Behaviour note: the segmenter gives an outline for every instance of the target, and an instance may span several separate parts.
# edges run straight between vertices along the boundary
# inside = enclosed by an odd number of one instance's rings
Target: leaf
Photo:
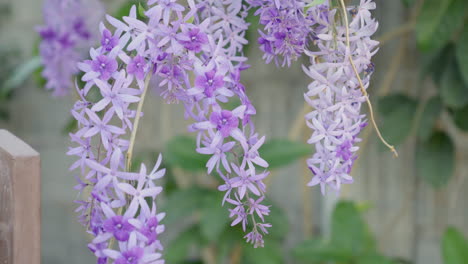
[[[351,202],[347,201],[341,201],[337,204],[332,216],[332,232],[330,244],[334,247],[342,249],[357,255],[366,252],[373,251],[375,248],[375,242],[370,233],[367,226],[363,220],[355,205]]]
[[[167,211],[167,215],[164,220],[165,222],[173,224],[187,219],[193,216],[194,213],[201,208],[201,205],[205,196],[205,191],[197,187],[193,187],[188,189],[182,189],[175,191],[168,197],[167,201],[163,205],[163,211]]]
[[[284,263],[282,255],[282,251],[280,243],[266,239],[264,248],[255,248],[250,244],[244,244],[244,248],[243,251],[244,255],[244,259],[241,263],[248,264],[257,264],[261,263],[276,264],[280,264]]]
[[[458,230],[453,227],[449,227],[446,231],[443,237],[442,242],[442,253],[445,264],[455,264],[468,263],[468,242],[464,237]]]
[[[227,227],[230,220],[228,212],[222,205],[222,200],[225,193],[218,191],[211,191],[205,195],[201,211],[200,228],[201,233],[209,242],[218,240],[220,236]]]
[[[428,140],[418,145],[416,151],[416,166],[419,176],[421,177],[435,188],[441,187],[446,184],[453,174],[454,170],[454,148],[453,143],[449,136],[442,132],[434,132]]]
[[[430,51],[437,50],[441,48],[447,44],[451,39],[455,32],[457,32],[463,25],[467,1],[465,0],[451,0],[448,6],[446,11],[441,19],[439,24],[436,25],[436,29],[433,33],[432,37],[423,43],[419,43],[419,47],[424,51]]]
[[[383,136],[390,144],[397,145],[401,144],[407,138],[411,131],[415,113],[417,108],[417,102],[411,98],[401,94],[394,94],[381,98],[379,101],[378,108],[382,122],[381,129]]]
[[[200,238],[199,232],[196,227],[193,227],[180,234],[177,238],[170,242],[165,252],[164,257],[167,263],[179,263],[187,259],[189,251],[191,245],[196,243]]]
[[[431,134],[436,121],[440,115],[442,108],[442,103],[440,97],[435,96],[428,100],[428,101],[424,107],[421,118],[418,131],[418,135],[420,139],[424,141],[428,139]]]
[[[267,141],[259,150],[260,155],[269,163],[271,169],[281,167],[289,164],[307,155],[311,154],[311,150],[310,146],[304,143],[291,141],[284,139],[272,139],[274,140]]]
[[[419,15],[416,22],[416,36],[418,45],[420,49],[427,51],[432,40],[437,37],[435,34],[445,15],[449,7],[453,0],[447,0],[443,1],[437,0],[427,0],[422,7]]]
[[[303,261],[307,263],[320,263],[329,261],[334,262],[349,262],[354,256],[349,252],[336,247],[331,246],[327,243],[321,240],[311,239],[313,240],[308,240],[301,243],[293,249],[293,256],[297,259]]]
[[[67,135],[71,132],[76,131],[78,127],[78,123],[76,119],[74,117],[70,117],[65,125],[62,129],[62,133],[65,135]]]
[[[436,52],[429,53],[427,56],[422,56],[422,67],[421,74],[423,78],[428,75],[431,76],[437,86],[440,86],[441,80],[446,68],[451,62],[455,56],[455,45],[451,43],[447,45],[442,49],[441,49]]]
[[[144,18],[146,17],[145,11],[146,12],[145,8],[140,1],[138,4],[138,13],[139,17]]]
[[[468,131],[468,106],[463,107],[465,108],[455,110],[453,114],[453,117],[455,125],[460,129],[464,131]]]
[[[129,16],[131,8],[135,5],[137,8],[137,18],[141,20],[147,17],[144,13],[144,8],[143,8],[146,1],[140,0],[130,0],[132,1],[127,1],[122,4],[114,14],[113,16],[121,21],[124,16]],[[143,10],[143,15],[142,13]]]
[[[308,9],[315,6],[322,4],[326,1],[324,0],[313,0],[311,3],[307,4],[304,8],[304,9],[306,13]]]
[[[165,157],[166,161],[169,165],[179,167],[188,170],[206,170],[206,164],[210,156],[197,153],[195,149],[196,147],[196,140],[190,137],[186,136],[176,136],[169,141],[166,145]]]
[[[468,26],[465,26],[461,34],[456,46],[456,55],[457,61],[465,83],[468,85],[468,44],[467,46],[468,40]]]
[[[454,60],[445,68],[441,81],[440,90],[440,95],[443,102],[446,106],[453,108],[460,108],[468,104],[468,96],[466,96],[468,93],[468,85],[464,83],[464,82],[458,67]]]
[[[6,80],[2,87],[1,91],[2,97],[9,93],[11,90],[19,86],[29,78],[37,69],[41,67],[41,61],[40,57],[33,57],[16,68],[16,69],[12,74],[10,78]]]

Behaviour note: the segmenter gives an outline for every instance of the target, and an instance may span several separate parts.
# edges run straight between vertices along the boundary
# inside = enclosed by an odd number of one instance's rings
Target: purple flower
[[[303,68],[307,75],[313,79],[308,91],[304,97],[306,101],[314,110],[305,116],[308,125],[313,131],[308,143],[315,145],[316,152],[307,162],[310,169],[314,175],[308,186],[320,185],[322,194],[325,194],[327,186],[339,191],[342,184],[352,183],[353,179],[350,175],[351,169],[357,157],[356,153],[358,149],[354,144],[360,141],[358,137],[359,133],[367,124],[364,115],[360,113],[361,104],[366,100],[360,89],[358,80],[354,71],[355,67],[362,80],[365,89],[369,86],[370,77],[375,68],[370,59],[376,53],[378,43],[370,38],[377,29],[377,22],[371,17],[370,10],[375,8],[375,3],[370,0],[366,0],[355,10],[353,18],[349,25],[350,36],[356,36],[350,38],[350,48],[347,47],[346,38],[346,26],[342,24],[341,17],[336,16],[337,10],[324,11],[329,9],[327,5],[309,9],[308,13],[315,26],[315,42],[319,50],[305,52],[310,58],[311,65]],[[350,56],[354,60],[354,67],[350,62]]]
[[[154,216],[147,220],[146,224],[143,227],[140,231],[148,240],[148,243],[151,244],[157,240],[158,236],[158,228],[159,222],[157,218],[157,217]]]
[[[140,170],[140,174],[136,188],[128,183],[119,183],[117,187],[127,194],[133,197],[132,201],[126,211],[135,212],[138,210],[139,206],[141,207],[142,211],[145,215],[150,215],[150,210],[148,204],[145,199],[145,197],[154,197],[162,191],[161,187],[144,188],[146,181],[146,168],[143,163]]]
[[[133,58],[127,66],[127,72],[136,76],[138,79],[143,80],[145,76],[146,65],[147,65],[145,58],[139,55],[138,55],[134,58]]]
[[[216,129],[221,132],[221,134],[224,138],[228,137],[233,130],[238,127],[239,123],[239,121],[237,117],[233,115],[231,111],[226,110],[222,110],[220,113],[216,112],[213,112],[210,117],[210,121],[214,126],[215,124]]]
[[[109,52],[110,51],[116,46],[117,46],[119,41],[118,37],[112,35],[112,34],[108,29],[104,29],[102,33],[101,44],[104,50]]]
[[[92,122],[92,126],[84,133],[83,137],[88,138],[100,133],[101,137],[101,141],[104,147],[108,150],[109,145],[109,141],[112,134],[123,134],[125,133],[124,129],[118,127],[113,125],[108,124],[112,118],[115,112],[111,111],[106,112],[104,116],[101,120],[96,113],[89,109],[85,109],[86,113]]]
[[[43,7],[44,26],[38,27],[38,31],[42,40],[39,47],[39,51],[44,69],[41,74],[47,81],[46,88],[52,90],[54,96],[63,96],[68,94],[73,87],[73,77],[78,73],[78,69],[75,64],[85,58],[85,52],[92,44],[95,41],[98,21],[103,15],[103,8],[98,0],[45,0]]]
[[[181,43],[185,48],[189,50],[197,53],[201,51],[203,45],[208,43],[208,38],[206,34],[200,31],[200,28],[194,27],[192,27],[187,30],[181,34],[179,34],[179,39]]]
[[[116,60],[108,57],[109,56],[103,55],[99,55],[98,57],[90,62],[91,68],[94,72],[98,72],[100,74],[99,76],[101,80],[105,80],[105,81],[109,80],[112,75],[118,68],[118,64]]]
[[[216,89],[223,87],[224,83],[223,76],[217,75],[216,76],[216,71],[212,70],[212,71],[207,72],[203,75],[196,76],[195,83],[196,86],[204,89],[204,94],[208,97],[212,97]]]
[[[131,81],[125,78],[125,73],[123,71],[115,81],[112,87],[106,82],[99,80],[100,79],[95,80],[96,85],[98,86],[103,97],[100,101],[95,104],[90,110],[99,112],[112,103],[113,108],[120,119],[123,119],[123,114],[127,109],[127,105],[130,103],[134,103],[139,101],[139,97],[135,96],[135,95],[140,93],[140,90],[132,89],[128,87]]]
[[[118,241],[125,241],[129,240],[130,232],[134,230],[134,228],[130,223],[129,225],[128,220],[124,219],[121,215],[117,215],[107,220],[104,223],[103,228],[105,232],[113,233],[113,234]]]
[[[144,252],[145,251],[141,248],[139,247],[135,247],[123,253],[122,254],[117,260],[116,258],[115,264],[139,264],[141,259],[142,259]]]

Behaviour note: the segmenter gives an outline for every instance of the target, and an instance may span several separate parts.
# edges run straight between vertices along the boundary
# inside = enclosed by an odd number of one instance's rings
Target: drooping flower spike
[[[262,181],[269,173],[265,170],[268,165],[257,153],[264,141],[255,132],[250,116],[256,113],[246,94],[244,86],[239,82],[246,58],[241,55],[242,45],[246,43],[244,36],[247,25],[244,21],[245,13],[240,0],[211,3],[188,1],[190,7],[186,8],[174,1],[153,1],[148,2],[145,21],[138,19],[135,6],[122,21],[107,15],[110,28],[100,23],[101,47],[90,49],[90,59],[78,64],[85,86],[77,91],[81,98],[72,109],[72,114],[77,119],[80,129],[70,138],[80,146],[70,149],[69,154],[79,156],[72,168],[80,168],[81,176],[77,188],[82,194],[86,188],[91,189],[91,195],[78,201],[81,221],[96,238],[89,246],[101,264],[112,258],[117,263],[124,263],[125,258],[137,259],[139,263],[163,263],[158,252],[162,248],[156,236],[164,229],[159,223],[163,216],[157,213],[155,204],[146,205],[146,198],[153,200],[161,190],[154,182],[165,173],[156,169],[162,161],[157,161],[154,169],[149,175],[143,163],[139,173],[129,172],[131,158],[139,121],[142,115],[141,108],[149,88],[155,88],[169,102],[182,102],[186,110],[186,117],[195,120],[188,130],[197,133],[197,152],[212,156],[207,164],[207,173],[218,172],[224,182],[218,189],[226,192],[224,186],[230,186],[222,203],[226,201],[234,207],[229,211],[234,225],[241,222],[245,231],[250,230],[245,239],[256,247],[263,246],[263,236],[271,225],[264,222],[264,216],[269,214],[269,207],[260,204],[264,199],[266,188]],[[240,105],[234,109],[223,109],[222,104],[235,97],[239,98]],[[93,89],[99,91],[102,97],[98,102],[89,102],[88,93]],[[118,250],[113,249],[113,241],[118,241]]]
[[[343,0],[338,0],[339,6],[332,6],[329,1],[314,1],[248,0],[250,6],[259,7],[256,14],[260,14],[260,23],[265,27],[260,32],[259,42],[267,63],[274,59],[277,65],[282,56],[282,65],[290,65],[291,61],[304,54],[310,58],[310,66],[303,67],[306,74],[314,80],[308,85],[308,91],[304,96],[306,103],[313,107],[313,111],[305,115],[306,123],[313,131],[307,143],[315,145],[315,154],[306,161],[313,177],[308,186],[320,185],[322,193],[325,194],[327,185],[338,192],[342,184],[352,183],[353,179],[350,174],[359,148],[356,144],[360,142],[359,133],[367,124],[367,119],[361,112],[361,104],[368,102],[371,120],[382,142],[396,154],[395,149],[382,138],[373,118],[373,111],[366,90],[375,67],[370,58],[377,52],[378,42],[371,39],[379,24],[371,17],[371,12],[376,6],[372,0],[361,0],[358,6],[346,7]],[[352,20],[348,21],[349,16]]]
[[[44,20],[45,24],[37,28],[41,39],[39,51],[43,66],[42,76],[46,79],[46,89],[52,90],[54,96],[64,96],[70,94],[73,88],[73,80],[79,71],[75,64],[85,58],[88,48],[97,42],[97,26],[104,14],[103,6],[99,0],[45,0],[43,9]]]

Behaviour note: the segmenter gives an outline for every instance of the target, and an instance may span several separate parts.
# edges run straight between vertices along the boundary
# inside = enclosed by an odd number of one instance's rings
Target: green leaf
[[[304,8],[305,11],[307,12],[308,9],[315,6],[322,4],[326,1],[324,0],[313,0],[311,3],[307,4]]]
[[[230,220],[229,215],[225,208],[221,205],[224,194],[223,192],[215,191],[211,191],[205,195],[203,203],[201,212],[200,227],[201,234],[209,241],[213,241],[218,240],[220,236],[227,227]]]
[[[442,77],[445,71],[445,70],[455,57],[455,44],[450,43],[443,48],[435,52],[432,52],[425,56],[422,56],[422,60],[421,64],[422,64],[421,76],[423,77],[427,76],[431,76],[437,86],[440,86]]]
[[[145,8],[140,1],[138,4],[138,15],[143,18],[147,17],[146,16],[145,12],[146,12]]]
[[[122,19],[125,16],[129,16],[131,8],[135,5],[137,8],[137,18],[139,19],[143,19],[147,17],[144,13],[144,5],[146,1],[140,0],[130,0],[132,1],[127,1],[122,4],[114,14],[113,16],[118,19]]]
[[[466,96],[468,93],[468,85],[465,84],[459,71],[459,69],[454,60],[446,67],[442,76],[440,88],[440,95],[443,102],[446,106],[453,108],[460,108],[468,104],[468,96]]]
[[[19,86],[29,78],[37,69],[41,67],[41,61],[40,57],[33,57],[16,68],[16,69],[12,74],[10,78],[6,80],[2,87],[1,91],[2,95],[5,95],[9,93],[13,89]]]
[[[309,145],[300,142],[296,142],[284,139],[272,139],[274,140],[267,141],[259,150],[260,155],[268,162],[270,166],[269,168],[272,169],[284,166],[289,164],[307,155],[311,154],[311,149]]]
[[[348,251],[330,245],[330,244],[320,240],[312,239],[313,240],[308,240],[301,243],[293,249],[293,256],[297,259],[303,261],[307,263],[320,263],[329,261],[334,262],[343,263],[348,262],[353,258],[353,254]]]
[[[284,263],[282,255],[282,251],[280,243],[266,239],[264,248],[255,248],[250,244],[244,244],[244,250],[243,248],[244,258],[242,263],[247,264],[257,264],[261,263],[270,264],[280,264]]]
[[[454,148],[453,143],[449,136],[442,132],[434,132],[428,140],[418,145],[416,151],[416,166],[419,176],[433,186],[437,188],[445,185],[452,176],[454,171]]]
[[[439,49],[446,45],[451,39],[455,32],[457,32],[463,25],[467,3],[467,0],[453,0],[445,2],[450,2],[449,6],[441,19],[439,24],[436,25],[436,28],[431,38],[423,42],[418,46],[424,51],[431,51]]]
[[[468,26],[465,26],[457,43],[456,48],[456,56],[458,64],[464,80],[467,85],[468,85],[468,44],[467,46],[468,40]]]
[[[416,33],[417,41],[419,48],[425,51],[430,50],[430,43],[434,38],[438,38],[435,34],[445,15],[449,7],[453,0],[447,0],[443,1],[437,0],[426,0],[422,6],[420,14],[417,19],[416,24]]]
[[[336,206],[332,216],[332,234],[330,244],[334,247],[342,249],[357,255],[374,250],[375,248],[375,242],[371,235],[356,206],[351,201],[340,201]]]
[[[71,132],[72,132],[76,131],[78,127],[78,123],[76,119],[74,117],[70,117],[65,125],[62,130],[62,133],[66,135],[67,135]]]
[[[197,153],[195,149],[196,147],[196,140],[190,137],[181,135],[173,138],[166,144],[166,149],[165,154],[166,161],[169,165],[182,168],[188,170],[206,170],[206,164],[210,156]]]
[[[181,221],[185,220],[193,216],[195,212],[199,210],[206,194],[206,191],[197,187],[193,187],[189,189],[182,189],[175,191],[168,197],[167,201],[163,205],[163,211],[168,212],[166,217],[165,217],[164,221],[168,223],[177,223]]]
[[[442,104],[441,99],[437,96],[430,98],[424,107],[421,118],[418,131],[418,135],[420,139],[424,141],[428,139],[432,133],[432,131],[436,121],[440,115],[442,108]]]
[[[417,102],[411,98],[401,94],[393,94],[382,98],[379,100],[378,109],[381,116],[381,129],[383,136],[390,144],[397,145],[401,144],[407,138],[411,131],[417,107]]]
[[[177,238],[170,242],[168,246],[165,251],[164,256],[165,260],[169,263],[179,263],[187,259],[189,251],[191,245],[195,244],[200,238],[199,232],[197,228],[193,227],[180,234]]]
[[[455,125],[460,129],[464,131],[468,131],[468,106],[463,107],[465,108],[455,110],[453,114],[453,117]]]
[[[442,253],[445,264],[455,264],[468,263],[468,242],[464,237],[458,230],[453,227],[449,227],[446,231],[443,237],[442,242]]]

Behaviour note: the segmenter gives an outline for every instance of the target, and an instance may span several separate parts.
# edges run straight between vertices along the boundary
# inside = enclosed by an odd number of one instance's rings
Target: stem
[[[132,132],[131,135],[129,146],[126,156],[126,171],[129,171],[130,169],[132,154],[134,146],[140,118],[142,109],[147,91],[148,90],[149,82],[153,74],[149,73],[146,77],[144,85],[144,90],[142,94],[138,105]],[[115,239],[113,236],[111,240],[110,240],[108,248],[112,249]],[[124,207],[120,207],[118,210],[118,215],[122,215]]]
[[[136,136],[141,116],[142,109],[146,95],[151,77],[152,77],[152,74],[148,74],[146,77],[144,85],[144,90],[141,96],[141,98],[138,105],[132,132],[131,134],[129,146],[126,156],[126,171],[130,170],[131,161],[133,153],[133,149],[135,144]]]
[[[385,145],[394,153],[395,157],[398,157],[398,154],[393,145],[390,145],[383,137],[375,121],[374,117],[373,108],[363,84],[361,78],[352,58],[351,54],[349,54],[349,60],[354,72],[356,77],[358,80],[361,92],[366,99],[367,104],[368,104],[370,116],[370,119],[376,131],[378,136],[384,145]],[[344,0],[340,0],[343,12],[345,22],[346,36],[346,45],[349,50],[351,50],[350,44],[349,31],[349,27],[348,16],[345,3],[344,4]]]

